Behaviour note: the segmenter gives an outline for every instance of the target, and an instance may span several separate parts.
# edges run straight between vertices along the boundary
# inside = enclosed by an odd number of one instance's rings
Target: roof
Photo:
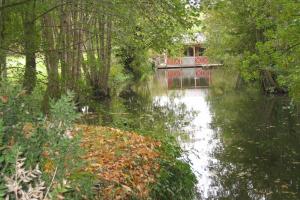
[[[204,34],[202,33],[195,33],[192,35],[184,35],[183,38],[183,43],[187,45],[194,44],[201,44],[206,42],[206,38]]]

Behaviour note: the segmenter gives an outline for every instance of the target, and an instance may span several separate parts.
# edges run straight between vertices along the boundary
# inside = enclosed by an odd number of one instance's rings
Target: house
[[[166,53],[158,58],[156,60],[156,66],[158,69],[177,68],[184,68],[203,67],[207,67],[218,66],[221,64],[211,63],[208,58],[209,57],[204,56],[205,48],[205,42],[206,40],[204,35],[200,33],[194,34],[194,38],[187,37],[184,37],[184,50],[181,57],[169,57]]]

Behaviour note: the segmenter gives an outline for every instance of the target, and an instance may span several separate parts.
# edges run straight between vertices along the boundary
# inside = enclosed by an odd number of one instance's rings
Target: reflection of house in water
[[[184,51],[181,57],[170,57],[166,54],[163,55],[156,59],[156,66],[159,72],[160,76],[161,83],[167,85],[168,89],[189,88],[197,88],[210,87],[212,80],[212,67],[222,66],[221,64],[213,63],[204,55],[205,51],[205,38],[203,34],[200,33],[195,35],[195,38],[193,39],[187,37],[184,41]]]
[[[156,66],[158,69],[175,68],[182,68],[203,67],[207,67],[220,66],[220,64],[212,63],[209,61],[208,57],[204,56],[205,48],[205,38],[202,34],[198,33],[200,34],[196,34],[194,39],[186,38],[184,42],[185,45],[183,55],[180,57],[170,57],[166,54],[165,54],[161,56],[156,59]]]
[[[163,79],[166,84],[168,89],[181,89],[186,88],[184,89],[191,88],[198,88],[209,87],[211,84],[211,78],[212,70],[199,68],[191,68],[187,69],[172,69],[164,70],[161,74],[161,79]]]

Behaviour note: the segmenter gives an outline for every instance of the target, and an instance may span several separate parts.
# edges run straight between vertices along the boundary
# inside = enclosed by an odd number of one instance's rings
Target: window
[[[187,48],[186,48],[184,52],[184,56],[191,57],[195,56],[194,55],[194,51],[193,47],[189,47]]]
[[[196,47],[196,56],[203,56],[205,51],[205,48],[200,47]]]

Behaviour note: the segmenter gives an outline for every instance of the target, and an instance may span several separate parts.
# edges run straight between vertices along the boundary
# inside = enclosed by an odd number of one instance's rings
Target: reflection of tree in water
[[[168,133],[171,131],[180,131],[191,121],[192,113],[188,111],[183,103],[179,104],[174,102],[175,96],[170,98],[170,100],[167,104],[163,104],[158,100],[153,101],[153,98],[150,89],[146,86],[138,88],[135,86],[130,86],[118,96],[100,103],[96,102],[93,107],[94,107],[98,116],[95,120],[89,123],[100,124],[120,128],[126,130],[130,130],[143,132],[154,132],[155,130],[161,133]]]
[[[133,90],[131,89],[127,90],[125,94],[121,95],[123,104],[127,113],[128,113],[127,118],[132,121],[128,124],[130,129],[135,130],[151,130],[155,129],[160,130],[163,132],[168,132],[172,129],[173,130],[181,130],[182,127],[186,126],[186,122],[190,121],[192,114],[188,111],[183,103],[177,104],[174,102],[175,96],[170,98],[170,100],[167,104],[163,104],[158,100],[153,100],[151,92],[148,88],[143,88],[139,90]],[[123,120],[119,118],[118,120]]]
[[[222,141],[222,147],[215,151],[215,157],[220,161],[216,164],[211,166],[211,170],[215,170],[214,185],[220,188],[217,195],[219,199],[300,199],[300,140],[299,119],[293,112],[287,100],[283,98],[273,98],[263,97],[256,94],[252,95],[240,94],[228,94],[227,96],[219,97],[214,97],[211,101],[211,107],[214,114],[213,121],[213,125],[218,135]],[[216,196],[212,194],[212,200]]]

